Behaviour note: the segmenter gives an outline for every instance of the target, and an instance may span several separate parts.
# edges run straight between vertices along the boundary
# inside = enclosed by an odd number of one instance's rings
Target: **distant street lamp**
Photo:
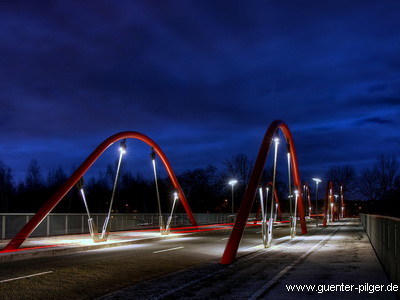
[[[321,180],[317,178],[313,178],[312,180],[316,182],[316,213],[315,211],[316,215],[316,227],[318,227],[318,185],[321,181]]]
[[[233,186],[232,187],[232,215],[234,212],[234,186],[238,181],[234,179],[229,181],[229,185]]]

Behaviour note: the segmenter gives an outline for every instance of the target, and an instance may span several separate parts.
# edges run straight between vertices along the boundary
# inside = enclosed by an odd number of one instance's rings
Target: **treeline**
[[[345,200],[365,200],[365,212],[396,216],[400,217],[400,164],[396,156],[388,156],[381,154],[370,167],[357,172],[351,165],[332,166],[323,177],[325,183],[331,179],[337,188],[342,182],[345,188]],[[239,181],[234,188],[234,204],[233,209],[236,213],[248,182],[253,165],[252,161],[244,154],[239,154],[223,161],[221,170],[211,164],[206,167],[189,170],[177,175],[180,184],[193,211],[201,213],[214,212],[232,212],[232,188],[227,182],[233,178]],[[50,171],[47,175],[43,175],[37,160],[32,160],[27,169],[25,180],[15,183],[12,169],[0,160],[0,212],[36,212],[67,179],[70,175],[60,167]],[[140,174],[133,174],[122,165],[113,205],[113,212],[130,212],[153,213],[158,211],[157,196],[154,178],[147,178]],[[111,164],[96,176],[85,178],[84,188],[89,207],[91,212],[108,212],[115,177],[116,166]],[[70,191],[53,211],[69,213],[78,212],[86,212],[79,190],[75,187]],[[174,190],[168,178],[158,178],[159,193],[163,212],[168,212],[172,204]],[[276,180],[276,186],[283,211],[286,211],[288,195],[287,176],[286,172],[278,169]],[[272,167],[264,171],[262,183],[272,181]],[[177,212],[184,212],[183,206],[178,205]],[[320,192],[320,199],[324,198],[324,193]],[[312,199],[316,196],[311,190]],[[321,188],[325,192],[325,185]],[[309,182],[312,190],[313,185]]]
[[[360,212],[377,214],[400,217],[400,163],[398,159],[395,155],[388,156],[381,153],[370,167],[363,169],[357,174],[356,170],[350,165],[331,167],[325,176],[328,180],[332,180],[335,186],[339,186],[341,182],[344,184],[345,190],[344,194],[346,199],[359,200],[364,200],[363,208]]]
[[[235,178],[240,182],[235,186],[234,208],[236,212],[253,166],[247,156],[243,154],[239,154],[225,160],[222,171],[210,164],[206,167],[189,170],[177,175],[178,179],[192,210],[196,212],[231,212],[232,208],[231,195],[231,186],[227,184],[230,179]],[[44,175],[37,161],[32,159],[27,169],[25,180],[15,183],[12,171],[4,162],[0,161],[0,212],[36,212],[70,176],[60,167]],[[157,195],[154,178],[147,178],[140,174],[133,174],[122,165],[112,208],[114,212],[130,212],[153,213],[158,211]],[[90,178],[84,178],[84,189],[90,212],[108,212],[115,178],[116,166],[109,164],[104,171]],[[85,208],[79,191],[75,186],[63,199],[53,211],[70,213],[77,212],[85,212]],[[161,200],[162,212],[170,211],[173,199],[174,189],[168,176],[164,178],[158,178],[158,187]],[[177,211],[185,212],[183,207],[178,204]]]

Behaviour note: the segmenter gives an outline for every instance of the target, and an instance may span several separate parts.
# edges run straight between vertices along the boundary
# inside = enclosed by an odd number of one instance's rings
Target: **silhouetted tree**
[[[225,169],[226,174],[239,181],[242,185],[247,186],[253,167],[253,164],[248,158],[245,154],[241,153],[231,157],[230,159],[226,159],[224,163]]]
[[[11,199],[14,195],[15,191],[13,183],[13,178],[11,168],[7,166],[2,162],[4,161],[0,161],[0,192],[1,206],[0,208],[2,212],[8,212],[9,207],[9,203]]]
[[[33,159],[29,163],[24,184],[20,184],[18,190],[19,196],[19,200],[17,203],[17,211],[35,212],[44,204],[48,197],[46,193],[46,186],[44,182],[40,167],[37,160]]]
[[[360,175],[359,180],[360,193],[366,197],[366,199],[371,201],[369,206],[370,210],[369,212],[374,213],[390,215],[398,217],[400,216],[400,204],[397,198],[400,193],[398,185],[400,181],[400,164],[395,155],[389,156],[382,154],[380,154],[377,158],[375,163],[372,168],[363,169]]]
[[[375,169],[377,173],[381,198],[381,199],[386,200],[390,200],[394,194],[395,188],[395,181],[399,171],[400,163],[395,155],[390,156],[386,156],[381,154],[377,157],[377,161],[375,165]]]
[[[157,211],[157,203],[155,198],[154,193],[153,181],[144,177],[138,172],[134,177],[130,172],[126,171],[121,174],[119,189],[120,188],[118,204],[119,210],[125,212],[144,212],[144,213]],[[162,189],[163,184],[161,179],[159,182],[160,189]],[[160,196],[164,198],[164,195]]]
[[[378,200],[379,196],[379,184],[377,176],[377,171],[373,169],[370,169],[366,168],[368,169],[363,169],[360,174],[358,181],[358,190],[360,194],[370,201],[374,201]]]
[[[26,177],[25,184],[25,188],[28,190],[39,190],[37,189],[43,188],[44,184],[43,178],[40,167],[37,160],[33,159],[30,163],[28,167]]]
[[[357,192],[357,175],[355,169],[350,165],[345,165],[341,166],[335,166],[330,168],[325,175],[326,180],[332,180],[334,187],[336,193],[338,193],[338,188],[339,190],[341,184],[343,184],[345,191],[345,196],[347,200],[352,199],[356,196]]]
[[[205,168],[199,168],[187,171],[178,176],[178,179],[190,205],[193,211],[198,212],[211,212],[221,201],[220,193],[221,187],[219,179],[219,175],[215,166],[209,165]]]

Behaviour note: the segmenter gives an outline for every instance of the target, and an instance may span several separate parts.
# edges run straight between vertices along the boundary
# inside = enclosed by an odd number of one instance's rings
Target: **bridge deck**
[[[323,227],[315,228],[315,225],[309,224],[309,234],[293,238],[283,237],[276,239],[271,247],[264,249],[261,245],[242,250],[238,259],[231,265],[221,265],[215,260],[155,280],[150,280],[124,289],[103,297],[105,299],[148,299],[152,298],[167,299],[274,299],[285,299],[292,298],[303,299],[311,297],[329,299],[339,298],[396,299],[396,293],[385,291],[391,285],[378,260],[359,220],[345,220]],[[68,236],[64,237],[41,239],[29,239],[25,244],[26,248],[18,251],[0,254],[1,261],[60,254],[107,246],[103,243],[92,243],[89,236]],[[158,231],[126,232],[112,233],[109,244],[114,246],[156,239],[177,237],[183,235],[200,234],[188,228],[173,232],[170,236],[161,236]],[[205,226],[203,233],[209,230],[231,230],[231,225]],[[3,240],[0,245],[1,250],[5,245]]]
[[[352,221],[341,221],[326,227],[310,228],[309,234],[292,239],[282,238],[269,248],[255,247],[249,251],[248,255],[243,255],[230,266],[214,264],[205,265],[164,277],[155,281],[150,281],[130,287],[104,297],[101,299],[129,299],[133,298],[148,299],[154,297],[158,299],[292,299],[320,298],[327,299],[352,299],[356,298],[377,299],[396,299],[396,294],[391,291],[384,291],[391,285],[378,260],[361,224],[357,219]]]

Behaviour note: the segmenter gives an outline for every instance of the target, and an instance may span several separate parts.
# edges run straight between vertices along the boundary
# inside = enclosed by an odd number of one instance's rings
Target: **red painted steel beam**
[[[282,120],[276,120],[270,124],[265,134],[251,174],[250,179],[244,194],[238,214],[229,239],[220,262],[222,264],[231,264],[234,260],[236,256],[240,242],[242,238],[245,226],[258,189],[273,137],[278,129],[281,129],[290,146],[290,151],[292,162],[292,172],[294,180],[294,184],[297,188],[300,192],[301,184],[300,175],[299,173],[297,157],[292,135],[287,125]],[[298,201],[298,212],[301,224],[302,234],[306,234],[307,232],[304,211],[304,207],[302,199],[302,193],[299,192]]]
[[[61,200],[86,172],[108,147],[120,140],[130,138],[141,140],[153,148],[160,158],[164,165],[175,189],[178,191],[179,197],[193,226],[197,226],[197,223],[193,215],[189,205],[176,177],[170,164],[166,156],[159,146],[151,139],[145,135],[138,132],[130,131],[125,131],[111,136],[98,146],[92,153],[71,176],[52,196],[9,243],[1,252],[18,249],[19,247],[32,233]]]

